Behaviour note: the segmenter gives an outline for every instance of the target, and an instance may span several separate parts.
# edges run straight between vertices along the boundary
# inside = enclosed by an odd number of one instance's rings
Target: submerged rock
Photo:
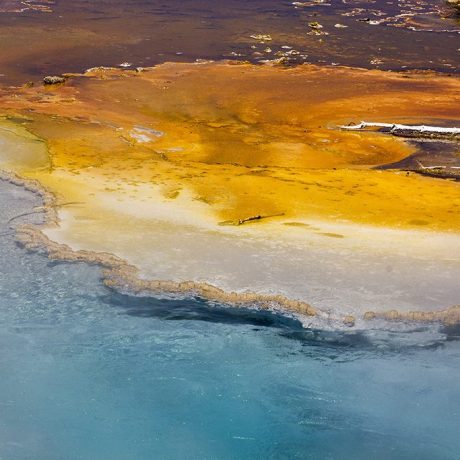
[[[251,37],[250,38],[261,42],[272,41],[272,37],[268,34],[254,34],[249,36]]]

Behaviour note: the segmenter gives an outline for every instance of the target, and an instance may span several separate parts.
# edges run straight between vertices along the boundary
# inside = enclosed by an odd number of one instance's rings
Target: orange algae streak
[[[165,204],[190,203],[192,210],[216,224],[263,223],[268,220],[292,221],[313,218],[331,221],[347,221],[377,225],[455,231],[460,230],[460,191],[458,184],[391,171],[375,171],[372,167],[397,161],[413,153],[414,148],[402,140],[377,133],[339,131],[336,126],[363,119],[384,122],[426,123],[431,120],[454,119],[458,114],[460,82],[458,78],[428,75],[398,74],[342,68],[320,68],[308,66],[287,69],[271,66],[208,64],[166,64],[139,72],[99,69],[71,78],[64,86],[49,88],[22,88],[4,92],[0,100],[0,107],[4,113],[28,114],[27,128],[46,141],[51,159],[51,168],[27,172],[28,176],[39,180],[66,200],[83,202],[78,211],[82,216],[100,212],[107,197],[120,203],[145,203],[137,209],[137,218],[148,218],[145,210],[161,201]]]

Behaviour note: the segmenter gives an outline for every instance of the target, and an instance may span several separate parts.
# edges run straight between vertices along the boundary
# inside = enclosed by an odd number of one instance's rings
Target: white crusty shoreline
[[[237,307],[265,309],[297,315],[305,325],[329,325],[333,324],[338,328],[340,324],[351,327],[376,319],[388,321],[409,321],[425,323],[439,322],[448,325],[460,323],[460,305],[432,311],[399,311],[395,309],[380,311],[368,310],[360,318],[352,314],[339,317],[335,317],[328,312],[314,307],[304,301],[291,299],[283,295],[270,295],[251,292],[229,292],[208,283],[192,281],[175,281],[144,279],[140,276],[139,269],[125,260],[111,253],[83,250],[74,250],[68,245],[52,241],[42,230],[46,228],[59,227],[59,218],[56,209],[57,204],[54,195],[43,187],[38,181],[25,179],[11,172],[0,170],[0,179],[21,187],[40,196],[43,202],[43,211],[46,222],[45,226],[29,225],[20,225],[16,227],[16,240],[29,250],[45,252],[50,259],[71,262],[82,262],[100,265],[102,269],[103,283],[110,288],[133,295],[172,296],[186,297],[197,296],[209,301],[222,303]]]

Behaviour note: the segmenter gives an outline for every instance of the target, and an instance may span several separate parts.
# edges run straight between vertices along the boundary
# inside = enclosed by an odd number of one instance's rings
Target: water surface
[[[442,0],[429,1],[425,0],[340,0],[295,2],[279,0],[207,0],[191,1],[133,0],[128,2],[120,0],[48,0],[32,0],[26,1],[9,0],[0,4],[0,61],[2,65],[0,81],[6,84],[21,84],[29,80],[35,81],[50,73],[79,72],[90,67],[102,65],[116,66],[123,63],[139,66],[148,66],[167,61],[193,61],[197,59],[236,59],[257,62],[285,56],[291,65],[305,62],[398,70],[405,69],[429,69],[446,72],[458,72],[460,40],[460,27],[458,19]],[[250,36],[270,35],[271,41],[255,40]],[[311,28],[311,23],[320,23],[321,29]]]

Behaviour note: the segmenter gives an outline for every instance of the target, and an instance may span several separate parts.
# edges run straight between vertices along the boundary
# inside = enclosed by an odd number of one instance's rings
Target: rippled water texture
[[[79,71],[98,65],[116,65],[127,62],[134,66],[147,66],[166,61],[192,61],[205,58],[219,60],[224,58],[260,61],[286,56],[291,63],[303,62],[336,64],[385,69],[426,68],[449,72],[458,72],[460,22],[441,0],[397,0],[393,1],[371,0],[309,0],[302,2],[271,0],[168,1],[150,0],[123,1],[119,0],[26,0],[3,0],[0,4],[0,60],[2,64],[0,82],[9,83],[22,83],[30,79],[34,80],[46,74]],[[271,40],[265,41],[250,36],[270,35]],[[321,25],[321,29],[312,28],[309,24],[317,22]]]
[[[41,255],[27,253],[14,244],[8,220],[40,204],[36,198],[16,187],[0,183],[1,252],[0,264],[0,458],[9,460],[199,458],[255,458],[458,459],[458,416],[460,409],[458,390],[460,348],[452,328],[449,333],[420,329],[403,335],[391,331],[331,334],[302,330],[297,321],[268,314],[211,306],[197,299],[179,302],[120,296],[100,286],[98,268],[80,264],[53,264]],[[40,214],[30,214],[16,221],[39,220]]]

